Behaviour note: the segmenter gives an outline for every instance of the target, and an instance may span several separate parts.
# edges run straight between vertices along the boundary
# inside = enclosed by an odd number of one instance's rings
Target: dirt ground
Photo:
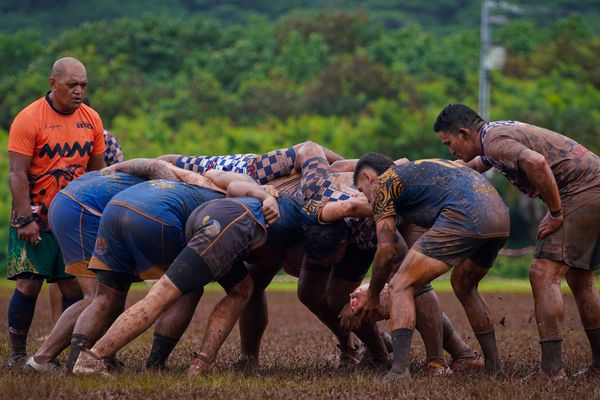
[[[56,398],[71,399],[80,397],[110,399],[133,398],[217,398],[233,399],[254,398],[285,398],[304,399],[327,398],[408,398],[431,399],[462,398],[484,399],[490,398],[549,399],[577,398],[582,399],[600,398],[599,382],[593,379],[550,383],[542,381],[521,381],[522,377],[535,370],[539,352],[531,295],[522,294],[485,294],[497,322],[496,331],[507,377],[500,379],[478,376],[456,375],[444,378],[432,378],[416,374],[412,380],[398,384],[382,384],[380,374],[358,373],[336,370],[337,353],[333,337],[297,299],[295,293],[277,292],[269,293],[269,324],[263,341],[259,371],[248,374],[237,372],[231,366],[239,354],[239,336],[236,328],[223,347],[218,358],[218,371],[190,381],[184,373],[193,350],[198,347],[202,338],[207,315],[222,294],[218,292],[206,293],[187,332],[169,360],[169,371],[161,373],[143,371],[143,365],[151,344],[152,334],[150,330],[120,352],[119,357],[126,363],[127,371],[112,378],[60,376],[47,376],[10,370],[3,365],[8,353],[6,313],[11,290],[5,288],[0,290],[0,398]],[[565,337],[564,350],[568,375],[589,363],[590,351],[578,318],[572,296],[566,295]],[[440,296],[443,307],[467,342],[478,351],[478,346],[462,310],[452,294],[442,292]],[[47,294],[42,293],[30,333],[29,352],[33,352],[41,343],[35,339],[48,334],[51,324]],[[411,356],[413,369],[418,370],[424,359],[424,350],[419,336],[415,334]],[[140,298],[145,293],[138,291],[130,294],[130,302]]]

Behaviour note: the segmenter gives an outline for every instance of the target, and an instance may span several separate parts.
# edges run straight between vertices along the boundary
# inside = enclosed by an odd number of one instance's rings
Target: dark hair
[[[448,104],[439,114],[434,124],[433,129],[436,132],[444,131],[450,133],[457,133],[459,128],[473,128],[478,124],[484,121],[474,110],[467,106],[462,104]]]
[[[360,173],[364,168],[369,167],[375,170],[378,175],[382,174],[395,163],[390,157],[379,153],[372,152],[364,155],[360,158],[355,168],[353,176],[353,180],[355,184]]]
[[[325,225],[318,225],[314,224],[307,227],[304,234],[304,243],[306,255],[311,259],[317,261],[324,259],[332,255],[342,241],[346,236],[346,226],[345,221],[341,220],[334,223]]]

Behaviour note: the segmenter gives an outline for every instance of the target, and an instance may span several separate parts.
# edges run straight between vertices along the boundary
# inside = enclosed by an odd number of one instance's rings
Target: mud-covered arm
[[[172,169],[172,165],[166,162],[157,159],[137,158],[118,163],[106,168],[105,170],[112,171],[116,171],[130,174],[136,176],[147,178],[152,180],[157,179],[171,180],[176,181],[180,180]]]
[[[491,167],[491,166],[483,162],[483,161],[480,156],[478,156],[469,161],[470,162],[465,162],[461,160],[459,160],[455,161],[467,167],[477,171],[481,173],[487,172]]]
[[[32,158],[31,156],[9,151],[9,184],[15,209],[17,216],[27,217],[32,215],[31,206],[31,200],[29,192],[29,184],[27,176],[27,171],[30,165]],[[19,239],[32,243],[36,243],[39,239],[39,226],[35,220],[17,231]]]
[[[254,180],[248,175],[234,172],[211,169],[203,173],[203,177],[204,176],[212,181],[216,185],[224,190],[228,190],[229,185],[234,182],[245,182],[249,184],[258,186]]]
[[[347,217],[366,218],[373,218],[373,211],[371,206],[366,198],[362,197],[342,201],[328,202],[324,205],[320,213],[319,218],[320,222],[328,223],[341,220]]]
[[[227,197],[250,197],[258,199],[262,202],[262,210],[266,221],[270,225],[276,222],[279,218],[279,209],[277,201],[273,196],[268,193],[260,186],[253,181],[252,183],[239,180],[228,185],[227,192]]]

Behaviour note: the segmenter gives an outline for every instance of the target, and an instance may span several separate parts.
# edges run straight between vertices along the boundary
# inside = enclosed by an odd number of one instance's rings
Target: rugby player
[[[530,280],[534,298],[535,312],[541,347],[541,363],[539,375],[554,379],[565,377],[562,355],[562,331],[564,315],[564,303],[560,288],[560,280],[564,275],[577,303],[580,317],[592,350],[592,361],[590,366],[581,371],[576,376],[600,376],[600,296],[595,288],[593,271],[600,267],[600,158],[577,142],[561,134],[539,127],[516,121],[499,121],[486,123],[475,111],[462,104],[451,104],[441,111],[434,124],[434,130],[454,155],[458,157],[470,167],[480,172],[486,171],[493,167],[524,193],[531,197],[540,197],[548,207],[548,211],[539,224],[537,235],[538,240],[530,271]]]
[[[34,356],[29,358],[26,366],[37,371],[59,371],[60,367],[54,358],[69,345],[75,323],[79,315],[92,301],[96,288],[95,273],[87,268],[92,254],[102,212],[112,197],[123,190],[149,179],[181,180],[218,189],[210,180],[199,175],[181,170],[168,163],[152,159],[133,159],[105,169],[84,174],[58,193],[51,205],[49,212],[49,220],[61,249],[65,263],[65,272],[75,276],[85,298],[67,308],[55,325],[51,333]],[[161,338],[159,327],[156,338]]]
[[[146,279],[157,279],[185,245],[184,229],[187,218],[197,206],[208,200],[223,197],[221,192],[214,190],[214,183],[206,183],[202,186],[188,183],[162,180],[145,181],[114,196],[103,211],[93,253],[88,268],[96,271],[97,290],[92,302],[80,315],[74,328],[68,367],[76,360],[80,347],[90,347],[121,309],[131,282]],[[187,316],[185,325],[171,320],[183,320],[181,316],[174,314],[166,314],[163,326],[171,333],[154,338],[158,348],[153,348],[147,363],[148,367],[161,366],[185,329],[192,315]],[[245,175],[217,171],[212,172],[230,176],[232,180],[242,179],[255,183]],[[182,173],[207,181],[202,176],[172,167],[176,175]],[[190,295],[187,309],[192,310],[202,293],[198,293],[195,299]],[[177,306],[172,311],[177,314]]]
[[[396,217],[429,228],[409,250],[390,282],[390,313],[393,347],[393,365],[384,380],[397,380],[409,377],[409,353],[415,322],[414,293],[453,267],[451,282],[455,293],[463,306],[483,352],[485,369],[492,374],[501,373],[501,368],[490,311],[477,289],[478,283],[488,272],[509,234],[509,221],[507,208],[494,188],[482,175],[457,163],[439,159],[421,160],[395,165],[391,159],[381,154],[369,153],[359,160],[354,173],[354,181],[360,191],[364,193],[372,204],[376,226],[378,243],[372,266],[373,274],[369,287],[367,300],[358,307],[358,321],[372,319],[379,310],[379,296],[393,266],[401,255],[397,250],[404,240],[396,228]]]

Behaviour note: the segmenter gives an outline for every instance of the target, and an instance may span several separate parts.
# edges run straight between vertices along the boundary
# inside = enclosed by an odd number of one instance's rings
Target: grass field
[[[424,350],[419,336],[415,335],[411,356],[414,379],[401,384],[382,384],[379,374],[357,373],[335,369],[337,354],[333,336],[296,300],[294,281],[275,282],[269,294],[270,323],[264,338],[261,356],[261,367],[254,373],[242,374],[230,367],[239,354],[239,336],[236,328],[225,344],[217,360],[218,371],[190,381],[184,373],[192,351],[198,348],[203,335],[207,315],[221,295],[218,289],[209,290],[201,301],[190,327],[169,360],[169,371],[164,373],[148,372],[142,369],[152,341],[152,330],[147,332],[120,352],[119,357],[126,363],[127,371],[112,378],[60,376],[46,376],[9,370],[0,365],[0,398],[14,399],[36,398],[95,398],[110,399],[133,398],[139,399],[162,398],[292,398],[296,399],[331,398],[407,398],[432,399],[463,398],[486,399],[498,398],[531,399],[600,398],[600,388],[594,380],[556,382],[551,384],[542,381],[522,382],[521,378],[536,368],[536,361],[539,357],[538,342],[531,296],[526,282],[498,281],[490,280],[483,287],[497,323],[496,331],[507,377],[500,379],[493,379],[483,376],[456,375],[444,378],[433,378],[420,375],[418,371],[424,360]],[[590,356],[588,344],[579,322],[571,295],[565,294],[567,309],[565,321],[565,358],[568,373],[573,373],[587,364]],[[437,285],[443,307],[467,342],[478,349],[460,305],[450,292],[448,282],[440,281]],[[51,325],[47,296],[42,292],[30,334],[29,351],[33,352],[41,343],[35,339],[49,333]],[[0,360],[8,356],[8,338],[6,332],[6,317],[3,311],[0,323]],[[0,309],[6,310],[13,286],[4,282],[0,286]],[[129,304],[143,296],[147,285],[137,285],[130,295]],[[382,322],[382,328],[388,329],[387,324]]]

